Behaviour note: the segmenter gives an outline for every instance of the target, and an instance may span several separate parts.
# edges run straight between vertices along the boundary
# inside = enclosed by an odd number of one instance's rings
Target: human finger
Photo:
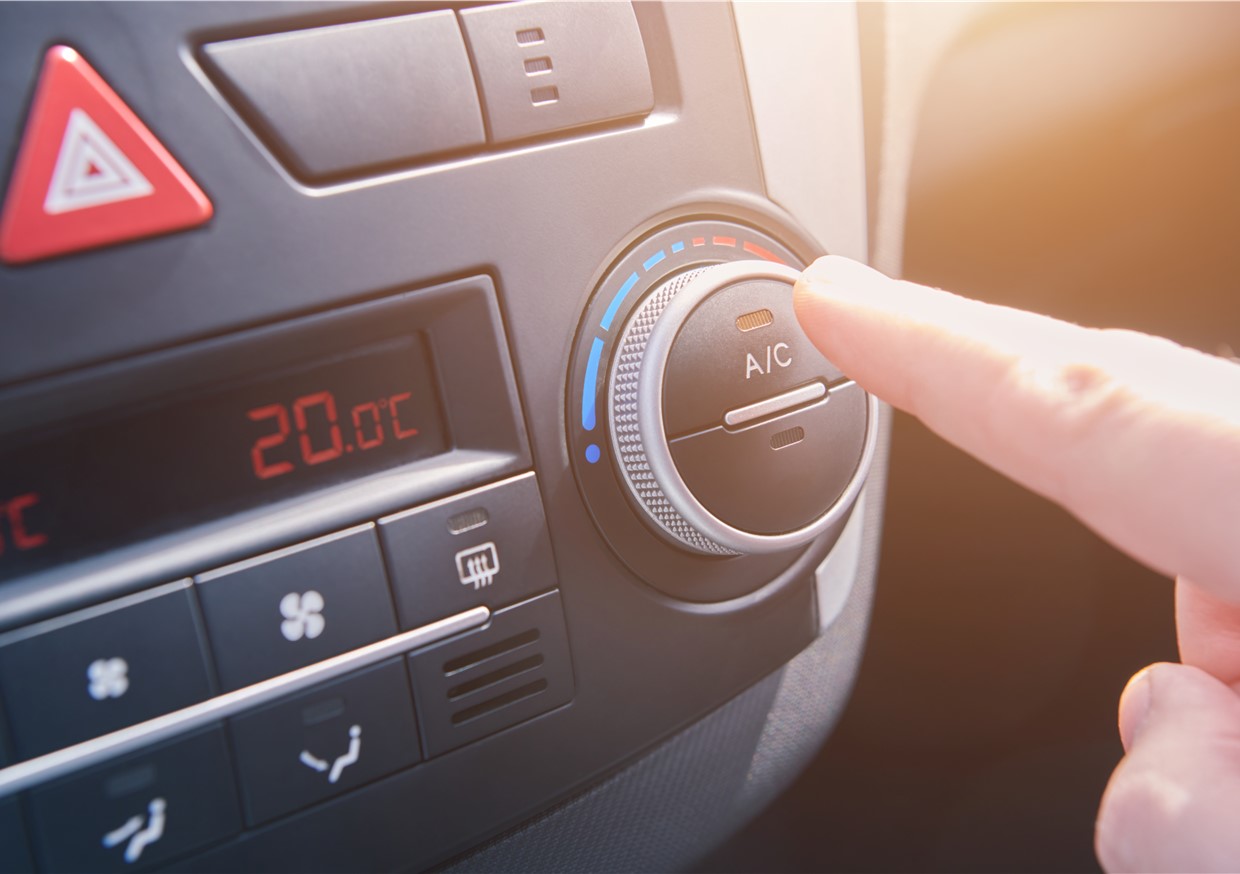
[[[1181,576],[1176,582],[1176,624],[1181,662],[1202,669],[1240,691],[1240,605],[1224,600],[1210,591]]]
[[[1108,871],[1235,871],[1240,869],[1240,830],[1235,828],[1235,811],[1240,808],[1240,696],[1217,679],[1196,668],[1175,664],[1156,664],[1132,679],[1121,700],[1120,725],[1127,753],[1110,780],[1099,811],[1094,843],[1100,863]]]
[[[1089,329],[1013,309],[982,303],[892,278],[837,255],[815,261],[797,284],[797,313],[806,331],[826,355],[870,392],[915,415],[942,436],[1018,482],[1059,503],[1115,545],[1168,576],[1183,574],[1230,603],[1240,601],[1240,366],[1163,340],[1129,331]]]

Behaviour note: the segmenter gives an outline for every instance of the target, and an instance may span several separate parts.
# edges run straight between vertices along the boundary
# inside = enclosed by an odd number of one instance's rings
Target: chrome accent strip
[[[775,396],[728,411],[724,417],[725,424],[730,427],[738,427],[760,418],[764,418],[802,404],[817,400],[827,395],[827,386],[820,381],[794,389]]]
[[[16,764],[0,770],[0,799],[27,789],[35,785],[167,739],[179,734],[223,719],[264,703],[462,632],[482,626],[490,620],[491,612],[486,606],[480,606],[325,660],[92,739]]]

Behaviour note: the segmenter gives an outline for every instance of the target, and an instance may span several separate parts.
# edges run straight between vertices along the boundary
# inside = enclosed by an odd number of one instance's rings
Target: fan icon
[[[100,701],[110,698],[119,698],[129,689],[128,664],[124,658],[96,659],[87,667],[88,692],[92,699]]]
[[[280,600],[279,611],[284,618],[280,626],[281,634],[289,641],[296,641],[303,638],[312,639],[316,638],[325,630],[326,622],[322,614],[325,604],[323,596],[316,591],[310,590],[300,594],[293,592],[287,594]]]

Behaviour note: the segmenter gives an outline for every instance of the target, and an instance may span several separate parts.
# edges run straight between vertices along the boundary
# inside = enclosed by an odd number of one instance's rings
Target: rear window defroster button
[[[387,561],[402,627],[410,628],[481,605],[496,609],[555,586],[555,570],[536,478],[533,473],[379,520],[380,535]]]

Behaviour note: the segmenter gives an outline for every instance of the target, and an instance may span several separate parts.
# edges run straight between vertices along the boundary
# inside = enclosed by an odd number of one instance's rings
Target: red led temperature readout
[[[40,503],[40,496],[36,493],[26,493],[0,503],[0,518],[7,522],[7,539],[4,531],[0,528],[0,556],[4,553],[9,543],[18,551],[24,551],[34,549],[47,543],[49,538],[46,534],[32,531],[25,514],[33,507]]]
[[[275,429],[258,438],[252,446],[250,454],[254,474],[261,479],[270,479],[293,471],[297,465],[291,460],[272,461],[270,455],[296,432],[300,460],[307,466],[319,465],[355,451],[367,451],[381,446],[389,439],[406,440],[420,433],[408,420],[402,423],[400,405],[411,400],[412,393],[404,392],[353,406],[341,424],[334,395],[327,390],[298,397],[289,408],[282,404],[271,404],[251,409],[246,414],[254,422],[271,421]]]

